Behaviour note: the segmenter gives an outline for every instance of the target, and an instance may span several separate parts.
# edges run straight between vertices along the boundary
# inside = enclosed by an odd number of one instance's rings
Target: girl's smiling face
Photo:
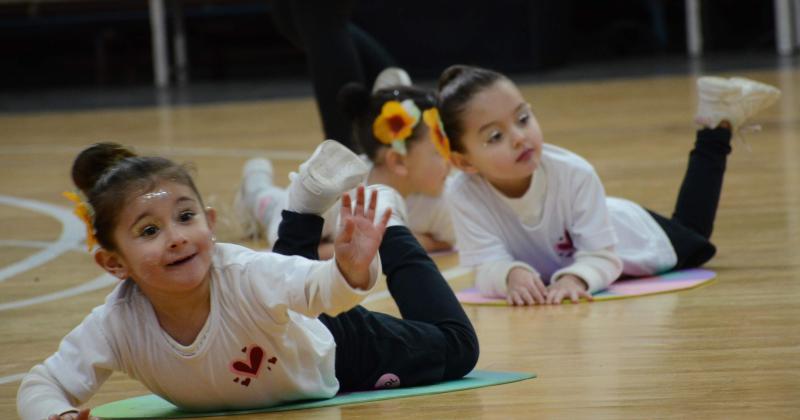
[[[466,105],[460,119],[463,123],[462,143],[464,147],[464,153],[454,152],[453,155],[456,166],[468,173],[479,173],[496,188],[509,197],[519,197],[528,189],[533,172],[540,164],[543,142],[542,132],[530,106],[513,83],[505,79],[500,79],[485,89],[477,93]]]
[[[156,294],[165,295],[182,294],[202,285],[209,273],[213,246],[213,228],[216,213],[211,209],[203,209],[199,199],[190,187],[173,181],[161,180],[152,189],[129,198],[126,202],[113,233],[117,249],[113,251],[99,250],[98,263],[119,278],[132,278],[146,295]]]

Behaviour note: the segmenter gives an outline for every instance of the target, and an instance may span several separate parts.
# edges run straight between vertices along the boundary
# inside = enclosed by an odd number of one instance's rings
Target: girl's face
[[[455,162],[464,172],[480,174],[499,190],[509,196],[517,196],[527,190],[532,173],[540,164],[543,142],[543,138],[538,122],[532,112],[530,107],[514,84],[507,80],[500,80],[475,95],[467,104],[461,118],[464,126],[462,140],[465,153],[454,153]]]
[[[442,194],[445,182],[450,170],[450,165],[438,152],[431,138],[430,132],[426,126],[420,131],[419,138],[409,145],[405,161],[408,171],[409,182],[412,192],[434,197]]]
[[[180,294],[201,286],[209,273],[213,243],[212,227],[215,221],[215,214],[212,209],[204,210],[193,190],[188,186],[170,181],[159,181],[153,189],[129,199],[124,206],[113,235],[117,246],[117,251],[100,250],[107,256],[97,260],[110,272],[120,278],[132,278],[149,297],[154,293],[163,295]]]

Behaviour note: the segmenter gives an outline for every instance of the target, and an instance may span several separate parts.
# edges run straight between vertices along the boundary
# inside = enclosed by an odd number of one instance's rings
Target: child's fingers
[[[578,292],[579,296],[584,298],[589,301],[594,301],[593,296],[587,290],[583,290]]]
[[[573,304],[574,303],[578,303],[580,302],[579,297],[579,291],[575,290],[571,290],[573,291],[570,291],[570,298]]]
[[[353,220],[348,218],[344,222],[344,227],[340,233],[337,240],[338,243],[347,243],[351,242],[355,228],[355,224]]]
[[[359,185],[357,189],[356,195],[356,199],[355,216],[364,216],[365,198],[365,189],[363,185]]]
[[[559,294],[559,291],[555,291],[551,290],[549,294],[547,295],[546,299],[546,303],[549,304],[555,304],[557,298]]]
[[[548,304],[560,304],[561,302],[565,297],[565,291],[561,289],[554,290],[556,291],[551,290],[547,297]]]
[[[375,189],[373,189],[370,195],[370,199],[368,209],[365,217],[371,221],[375,221],[374,220],[376,209],[378,198],[378,191]]]
[[[542,292],[537,286],[536,288],[536,282],[534,282],[534,285],[527,290],[532,297],[532,301],[538,304],[542,304],[546,303],[547,299],[547,294]]]
[[[525,305],[533,305],[537,303],[535,296],[532,292],[526,289],[523,289],[519,292],[523,300]]]
[[[383,234],[390,219],[392,214],[392,210],[391,208],[387,208],[381,218],[378,224],[376,227],[381,234]]]
[[[548,294],[548,290],[547,288],[541,280],[540,278],[535,278],[534,281],[534,287],[539,291],[542,296],[546,297]]]
[[[350,193],[345,192],[342,197],[342,203],[341,207],[340,214],[344,215],[348,215],[348,216],[352,214],[352,200],[349,194]]]
[[[525,302],[524,300],[518,292],[515,291],[510,293],[511,301],[512,305],[517,306],[525,306]]]
[[[516,289],[511,291],[514,297],[515,305],[519,305],[521,306],[528,305],[532,305],[534,302],[534,300],[530,293],[524,288]]]

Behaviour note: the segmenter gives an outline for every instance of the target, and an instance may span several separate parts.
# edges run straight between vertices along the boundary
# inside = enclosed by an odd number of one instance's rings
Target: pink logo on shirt
[[[565,229],[563,236],[559,237],[558,241],[555,246],[555,250],[558,255],[565,258],[569,258],[573,256],[575,249],[569,232]]]

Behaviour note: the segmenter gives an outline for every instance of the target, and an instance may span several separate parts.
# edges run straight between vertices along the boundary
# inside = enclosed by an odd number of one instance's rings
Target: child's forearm
[[[551,281],[556,282],[561,277],[568,274],[574,275],[583,281],[587,286],[587,290],[592,293],[605,289],[618,278],[622,272],[622,262],[616,255],[612,249],[604,249],[596,251],[580,251],[576,253],[574,263],[554,273]]]
[[[365,274],[369,277],[365,289],[355,288],[348,281],[345,274],[340,271],[335,259],[316,263],[308,273],[304,292],[305,300],[301,306],[295,305],[290,305],[290,309],[308,316],[315,317],[322,313],[333,316],[350,309],[360,303],[369,293],[376,283],[381,271],[380,259],[376,257]]]
[[[53,414],[61,414],[75,409],[76,402],[58,384],[57,380],[49,373],[44,365],[40,364],[34,367],[23,379],[17,395],[17,409],[21,420],[39,420],[44,419]]]
[[[477,267],[475,282],[476,286],[481,293],[486,296],[502,297],[505,298],[508,290],[507,285],[507,280],[509,275],[513,269],[519,267],[530,271],[538,276],[538,272],[532,267],[524,262],[516,261],[491,261],[483,264]]]

